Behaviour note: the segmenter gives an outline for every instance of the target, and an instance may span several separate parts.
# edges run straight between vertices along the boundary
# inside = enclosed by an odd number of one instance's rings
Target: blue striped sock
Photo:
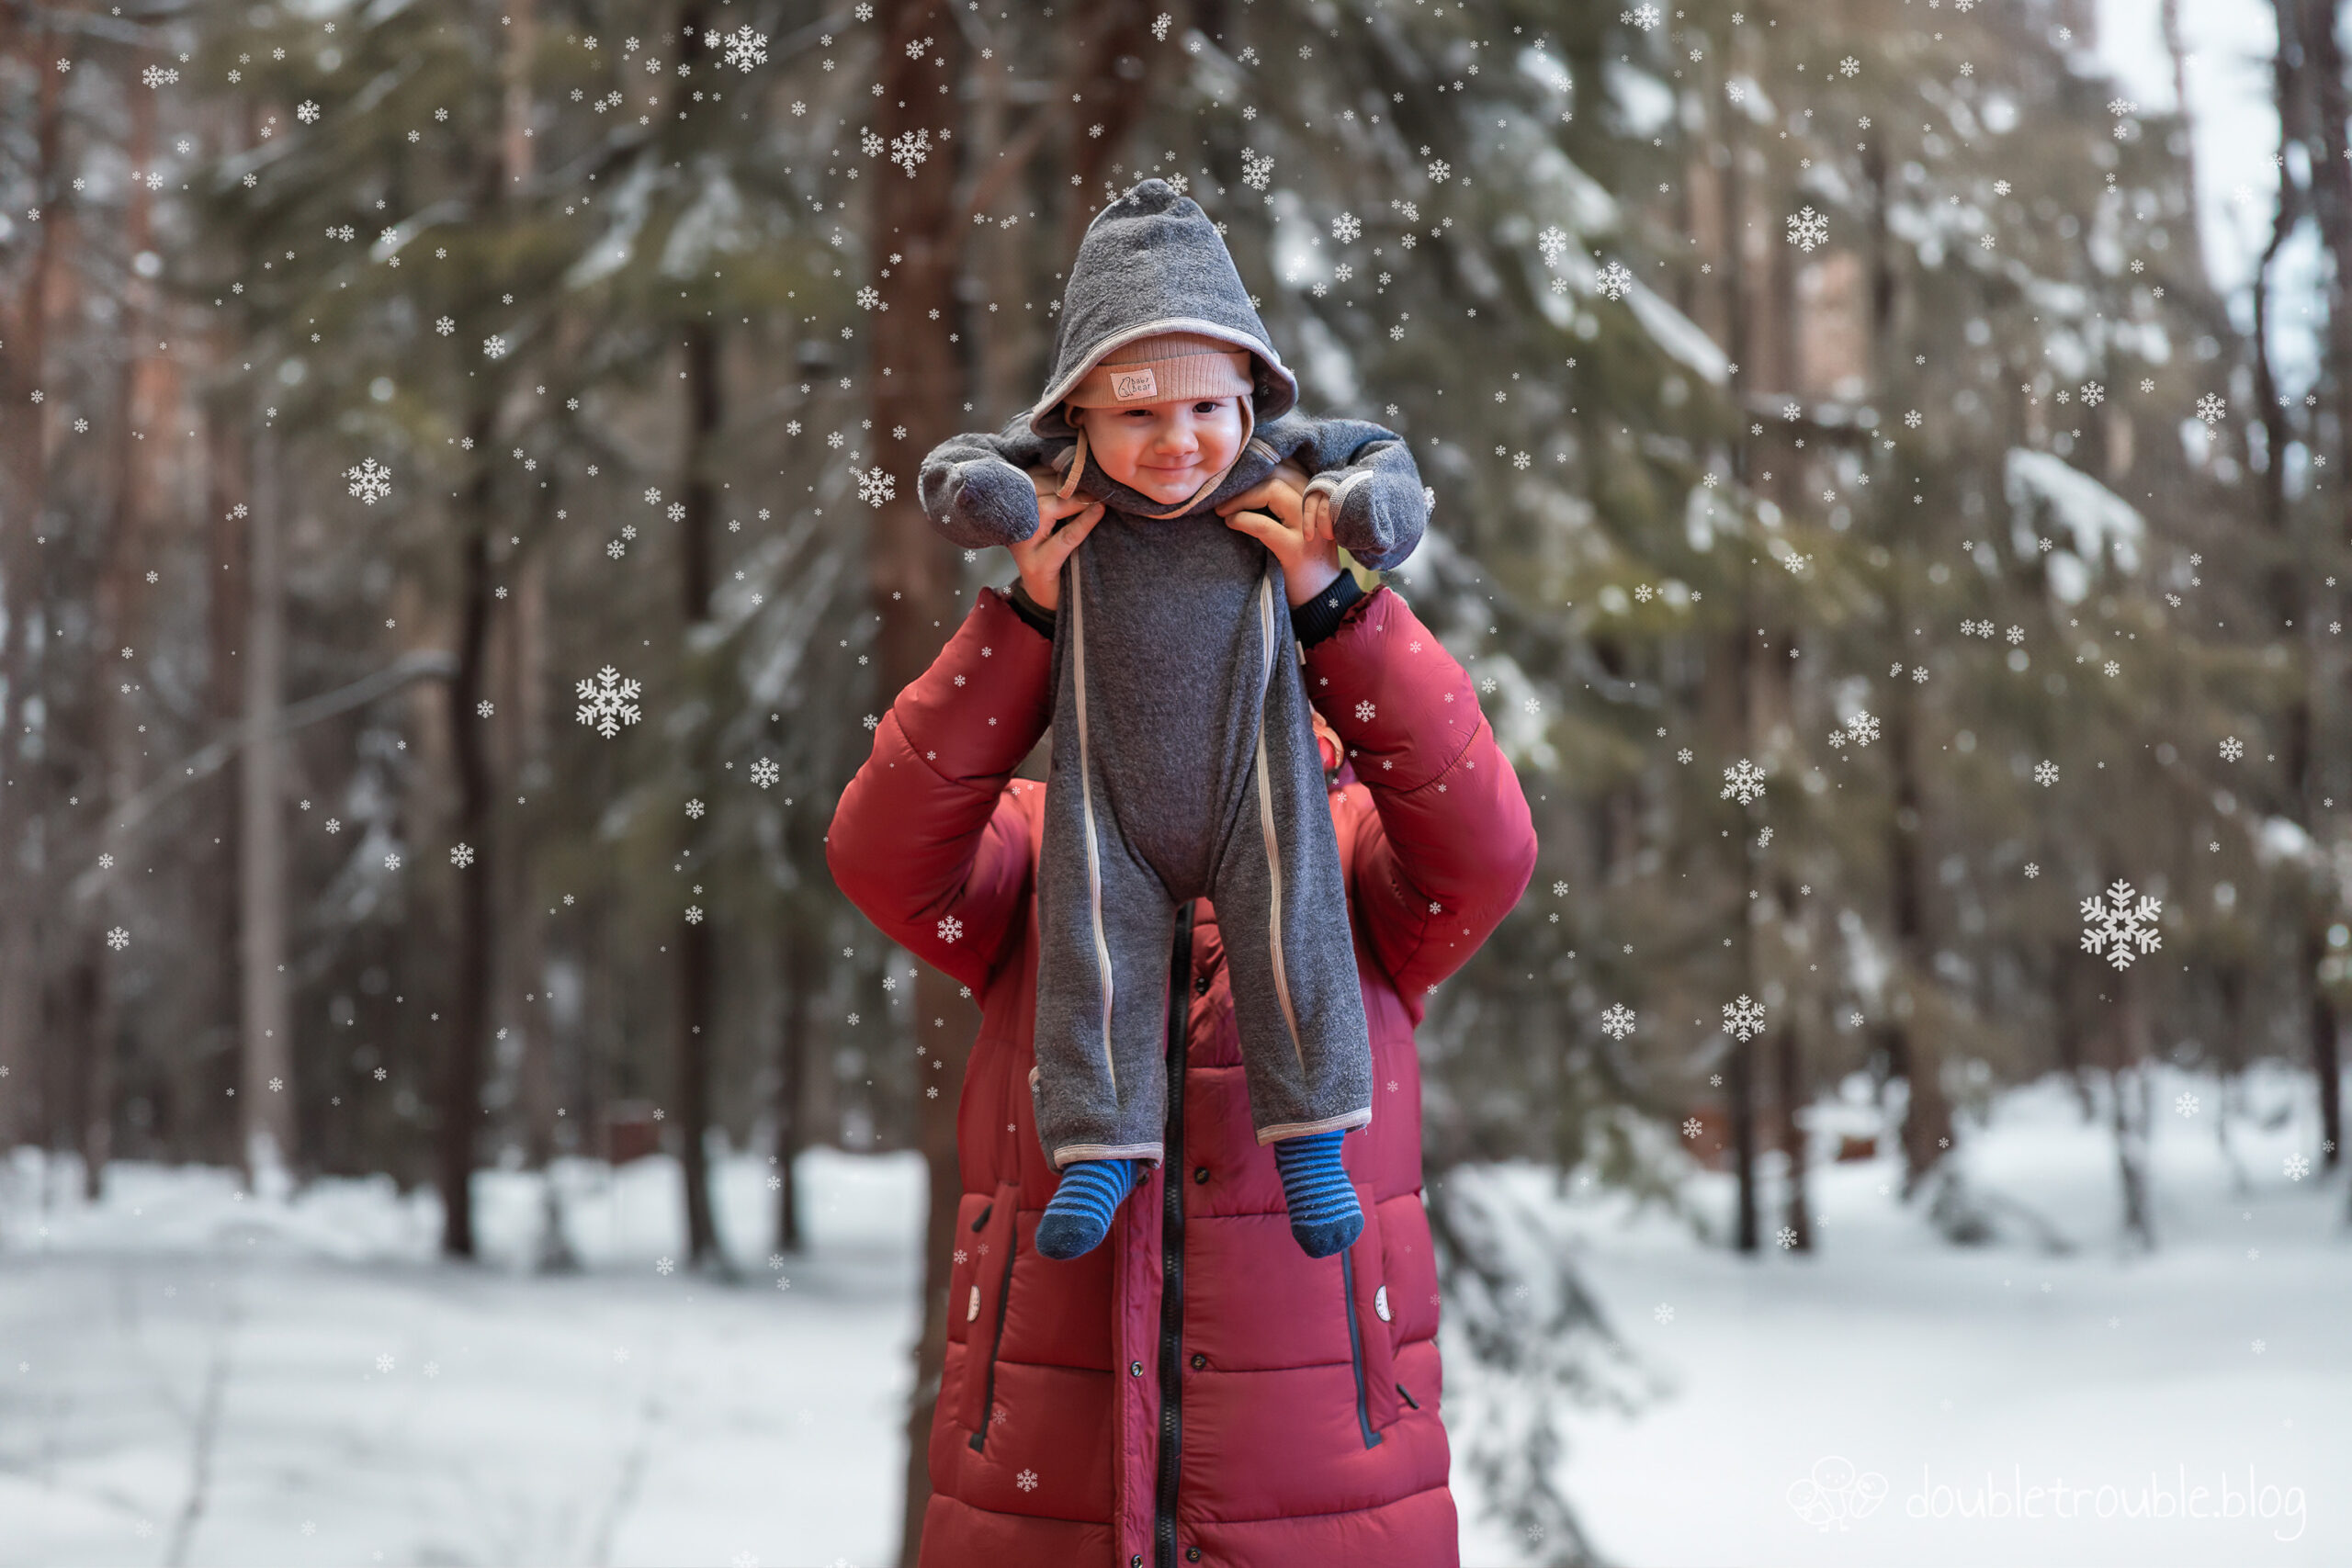
[[[1062,1171],[1057,1187],[1041,1216],[1035,1236],[1038,1253],[1056,1259],[1075,1258],[1104,1241],[1116,1207],[1142,1179],[1144,1161],[1139,1158],[1109,1158],[1074,1161]]]
[[[1295,1238],[1308,1257],[1329,1257],[1352,1245],[1363,1228],[1363,1214],[1340,1161],[1340,1141],[1344,1130],[1335,1130],[1277,1142],[1274,1147]]]

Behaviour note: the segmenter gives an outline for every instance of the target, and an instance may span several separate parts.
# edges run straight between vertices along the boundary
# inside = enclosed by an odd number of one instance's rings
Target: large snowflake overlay
[[[1764,1006],[1742,993],[1734,1003],[1723,1005],[1724,1026],[1738,1041],[1745,1042],[1762,1032],[1764,1025]]]
[[[1742,805],[1748,804],[1765,793],[1765,774],[1749,760],[1742,759],[1736,767],[1724,770],[1725,784],[1718,798],[1736,799]]]
[[[608,665],[600,670],[595,678],[580,680],[576,684],[576,694],[581,705],[577,712],[577,722],[594,727],[605,739],[615,738],[622,726],[638,724],[642,716],[636,704],[642,692],[639,682],[621,678],[616,669]]]
[[[390,490],[389,470],[379,465],[373,457],[368,457],[359,465],[347,470],[345,477],[351,481],[349,493],[371,506],[387,496]]]
[[[1595,286],[1604,298],[1612,300],[1620,299],[1630,288],[1634,281],[1632,275],[1621,261],[1612,260],[1595,275]]]
[[[732,33],[724,35],[706,34],[707,39],[723,39],[726,62],[747,73],[756,65],[765,63],[767,37],[744,25]]]
[[[931,149],[927,129],[919,128],[902,133],[891,141],[890,161],[902,167],[910,178],[914,177],[920,165],[926,161]]]
[[[2154,927],[2161,912],[2161,900],[2141,894],[2134,907],[2134,891],[2129,883],[2119,879],[2108,888],[2104,904],[2098,897],[2084,898],[2081,910],[2086,925],[2082,940],[2084,952],[2106,954],[2112,967],[2127,970],[2134,960],[2133,944],[2140,954],[2154,952],[2160,948],[2160,935]]]
[[[876,465],[868,473],[857,477],[857,490],[860,498],[873,507],[877,508],[893,499],[895,492],[895,479]]]
[[[1786,219],[1788,242],[1807,253],[1826,243],[1827,234],[1827,219],[1809,206]]]
[[[1622,1039],[1632,1032],[1635,1026],[1635,1014],[1621,1003],[1611,1005],[1601,1016],[1601,1028],[1611,1039]]]

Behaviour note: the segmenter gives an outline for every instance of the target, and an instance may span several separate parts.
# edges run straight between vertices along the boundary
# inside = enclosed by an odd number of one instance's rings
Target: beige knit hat
[[[1251,355],[1223,341],[1200,333],[1178,332],[1142,337],[1111,351],[1083,377],[1063,401],[1078,408],[1107,407],[1186,400],[1252,396]]]

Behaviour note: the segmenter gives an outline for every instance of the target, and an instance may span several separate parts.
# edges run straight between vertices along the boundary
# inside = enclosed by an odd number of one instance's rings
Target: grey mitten
[[[1320,490],[1330,495],[1334,538],[1358,563],[1372,570],[1386,570],[1408,558],[1422,537],[1428,519],[1426,498],[1416,466],[1401,443],[1382,446],[1374,460],[1317,474],[1307,487],[1309,494]]]
[[[1035,483],[1025,471],[1001,457],[987,456],[950,462],[936,449],[921,470],[917,491],[926,514],[940,533],[952,543],[970,549],[1027,541],[1039,528],[1040,517]]]

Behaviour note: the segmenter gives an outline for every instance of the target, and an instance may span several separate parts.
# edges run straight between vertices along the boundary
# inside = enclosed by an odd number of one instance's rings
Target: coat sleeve
[[[1025,470],[1044,464],[1050,444],[1028,432],[1024,414],[1016,416],[1001,433],[974,432],[952,436],[931,450],[919,470],[917,493],[927,518],[947,541],[968,549],[1024,541],[1035,533],[1040,522],[1035,486]]]
[[[978,991],[985,987],[1020,926],[1033,860],[1027,822],[1006,784],[1050,724],[1052,643],[1024,624],[1001,591],[983,588],[978,602],[922,676],[901,690],[876,728],[873,752],[841,794],[825,840],[826,861],[838,886],[888,938]]]
[[[1532,874],[1538,849],[1530,810],[1514,771],[1495,740],[1468,674],[1392,589],[1385,585],[1351,605],[1335,631],[1303,652],[1309,696],[1341,739],[1355,773],[1372,795],[1376,815],[1363,821],[1353,857],[1353,899],[1360,931],[1417,1023],[1430,988],[1460,967],[1517,904]]]

